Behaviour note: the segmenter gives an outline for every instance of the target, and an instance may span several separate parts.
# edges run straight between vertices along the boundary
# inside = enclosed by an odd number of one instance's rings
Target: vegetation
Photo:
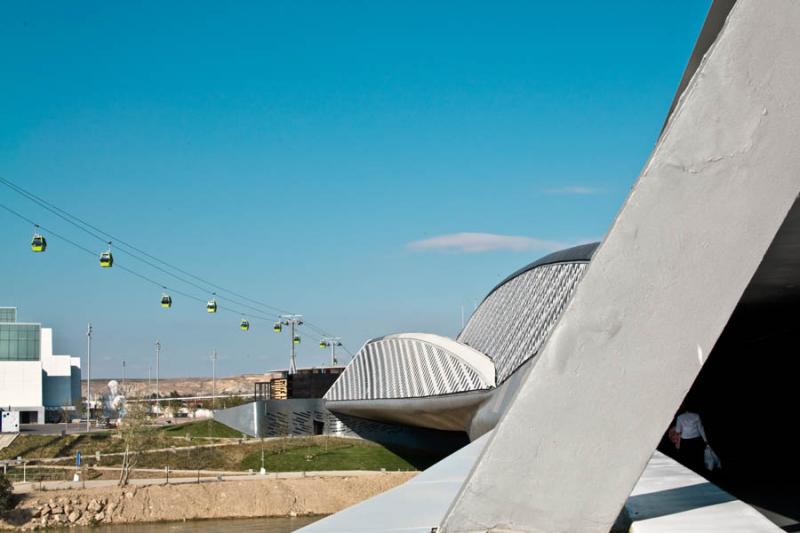
[[[412,464],[380,445],[361,440],[324,437],[304,439],[287,439],[286,442],[270,446],[269,452],[265,454],[265,466],[268,471],[280,472],[299,471],[354,470],[415,470]],[[240,462],[240,469],[245,470],[252,469],[258,471],[261,467],[261,455],[260,450],[249,454]]]
[[[197,421],[184,424],[168,426],[160,429],[165,435],[176,437],[203,438],[212,438],[216,439],[229,438],[242,438],[242,433],[232,429],[231,428],[212,419]]]
[[[183,406],[182,400],[177,399],[181,395],[174,389],[169,395],[169,399],[166,403],[168,408],[174,413],[178,413],[179,409]]]
[[[79,451],[87,458],[96,452],[107,453],[124,452],[124,444],[120,439],[119,431],[105,431],[88,434],[60,436],[56,435],[20,435],[6,448],[0,451],[0,460],[21,457],[29,459],[39,458],[72,457]],[[155,448],[181,447],[199,444],[190,439],[219,439],[242,438],[242,434],[214,420],[203,420],[186,423],[155,427],[143,427],[139,429],[149,434],[150,447]]]
[[[218,408],[230,408],[249,403],[253,401],[253,397],[246,397],[239,395],[238,396],[234,396],[222,398],[218,398],[217,401]]]
[[[316,437],[300,438],[266,439],[263,444],[266,469],[271,471],[354,470],[416,470],[412,464],[382,446],[362,440],[327,437]],[[168,464],[171,469],[245,471],[252,469],[257,472],[261,467],[261,455],[262,445],[260,441],[252,440],[241,445],[207,448],[177,448],[171,451],[148,453],[140,456],[138,466],[145,468],[162,468]],[[104,465],[119,464],[120,457],[109,457]]]
[[[355,439],[328,437],[290,437],[265,440],[263,446],[266,468],[270,471],[362,470],[415,470],[416,461],[410,462],[380,445]],[[171,450],[137,454],[135,467],[162,469],[166,466],[178,470],[191,470],[258,471],[261,467],[262,442],[252,439],[243,443],[217,447],[177,447]],[[102,466],[123,466],[124,455],[102,457]],[[70,464],[70,460],[65,460],[64,464]]]
[[[123,466],[122,484],[126,482],[133,468],[163,468],[168,465],[171,469],[194,470],[258,471],[262,465],[262,448],[265,468],[270,471],[365,470],[413,470],[425,468],[442,457],[406,450],[394,450],[363,440],[323,436],[270,439],[244,439],[239,443],[230,439],[243,439],[240,433],[212,420],[204,420],[181,424],[153,427],[144,413],[137,414],[135,408],[126,416],[125,423],[120,430],[78,435],[57,436],[21,435],[5,450],[0,451],[0,459],[22,457],[27,459],[64,457],[58,464],[73,465],[75,453],[80,451],[86,464],[94,464],[96,451],[102,454],[100,466]],[[224,446],[202,447],[216,442],[230,443]]]
[[[145,451],[152,448],[153,432],[148,430],[149,419],[148,408],[144,403],[129,404],[118,433],[124,447],[124,454],[122,458],[122,468],[119,483],[120,487],[127,485],[131,469],[135,468]]]
[[[0,514],[4,513],[12,509],[14,505],[13,496],[13,488],[11,482],[0,472]]]

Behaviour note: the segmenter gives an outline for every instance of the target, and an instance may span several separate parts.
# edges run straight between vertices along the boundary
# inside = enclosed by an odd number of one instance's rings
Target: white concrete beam
[[[513,403],[500,422],[441,526],[441,532],[487,531],[580,532],[607,533],[679,405],[694,380],[800,190],[800,2],[793,0],[739,0],[689,83],[649,161],[587,271],[569,307],[560,320]]]

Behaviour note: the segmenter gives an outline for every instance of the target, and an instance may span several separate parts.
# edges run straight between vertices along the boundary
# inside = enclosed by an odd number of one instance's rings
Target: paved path
[[[327,471],[305,472],[290,472],[268,473],[264,475],[244,473],[231,475],[211,476],[191,477],[169,477],[169,484],[180,484],[203,483],[223,481],[255,481],[269,479],[294,479],[308,477],[346,477],[363,476],[379,474],[388,475],[394,475],[398,472],[362,471]],[[84,482],[59,481],[31,482],[14,482],[14,492],[20,494],[33,492],[42,488],[49,490],[62,490],[105,487],[114,487],[118,484],[116,480],[91,480]],[[167,485],[167,478],[147,478],[145,479],[132,479],[128,485],[132,486]]]
[[[14,441],[18,434],[16,433],[2,433],[0,436],[0,451],[8,446]]]
[[[631,520],[621,520],[613,530],[635,533],[709,532],[732,533],[780,533],[781,529],[755,510],[664,455],[655,452],[625,506],[625,513]],[[490,432],[401,485],[356,505],[322,519],[300,530],[305,533],[429,533],[442,520],[489,439]]]

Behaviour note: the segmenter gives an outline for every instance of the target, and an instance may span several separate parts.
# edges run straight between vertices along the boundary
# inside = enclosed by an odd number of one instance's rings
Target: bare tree
[[[142,454],[148,447],[153,437],[152,433],[147,427],[150,422],[148,408],[145,402],[127,403],[125,413],[120,422],[119,434],[124,446],[123,460],[119,486],[124,486],[128,484],[131,470],[135,467]]]

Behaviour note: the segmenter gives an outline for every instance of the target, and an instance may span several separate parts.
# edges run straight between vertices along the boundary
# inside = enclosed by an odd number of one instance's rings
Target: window
[[[36,324],[18,324],[0,323],[0,361],[35,361],[40,359],[40,325]]]

